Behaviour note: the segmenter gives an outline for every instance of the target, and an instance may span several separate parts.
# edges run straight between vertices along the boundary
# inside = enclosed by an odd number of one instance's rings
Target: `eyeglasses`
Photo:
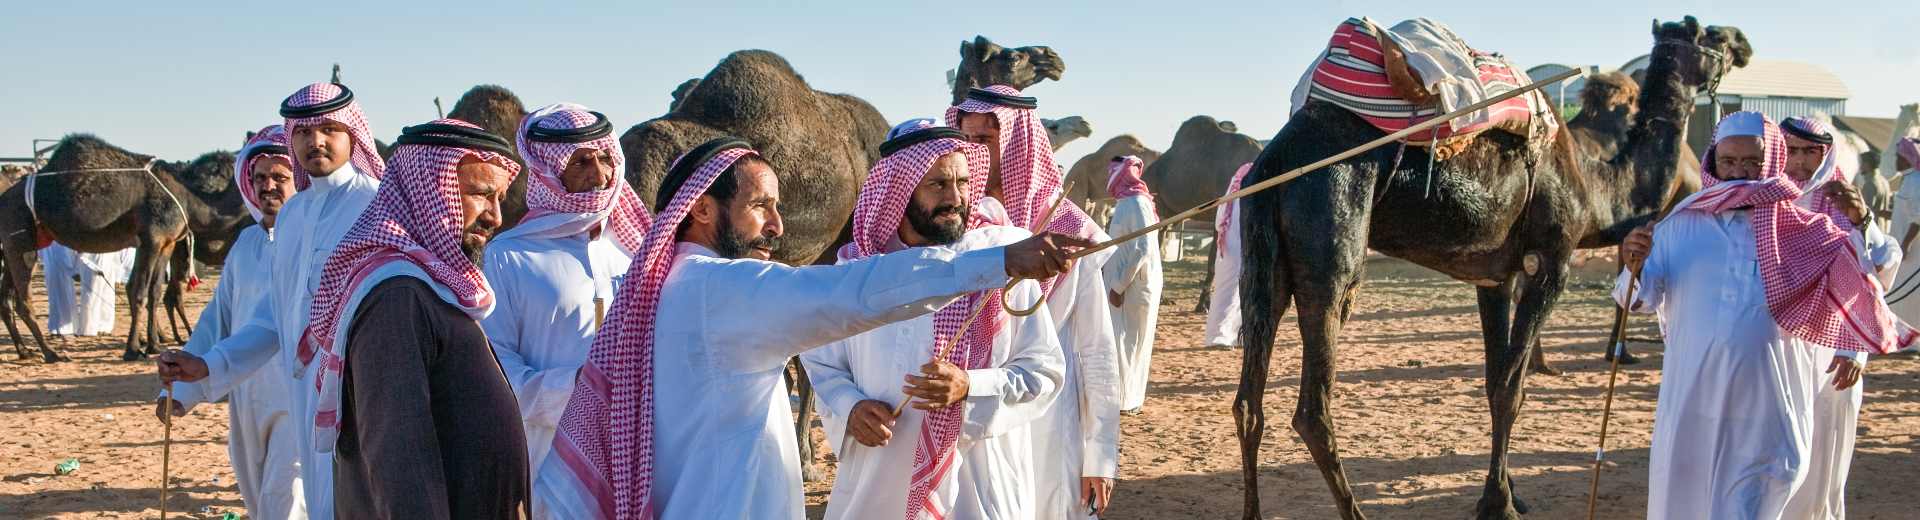
[[[1719,158],[1714,162],[1718,168],[1725,170],[1736,169],[1758,170],[1764,166],[1764,160],[1751,158],[1745,159],[1723,158]]]

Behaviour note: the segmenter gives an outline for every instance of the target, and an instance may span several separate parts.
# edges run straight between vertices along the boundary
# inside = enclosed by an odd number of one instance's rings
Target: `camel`
[[[188,248],[176,248],[179,242],[197,236],[222,239],[227,243],[253,221],[242,207],[241,195],[232,183],[232,152],[209,152],[188,163],[170,163],[122,150],[90,134],[67,135],[35,181],[34,203],[30,209],[25,196],[26,181],[16,184],[0,194],[0,245],[7,270],[0,278],[0,285],[12,289],[13,311],[31,318],[30,278],[37,260],[38,240],[42,237],[82,252],[105,253],[136,246],[135,268],[127,289],[131,318],[123,360],[136,360],[158,352],[159,334],[155,304],[159,300],[164,266],[171,266],[175,282],[185,282]],[[39,326],[29,318],[26,323],[47,363],[68,359],[47,346]],[[16,336],[17,350],[26,355],[24,343]],[[222,245],[218,251],[208,250],[209,255],[225,253]]]
[[[1047,132],[1049,143],[1053,150],[1057,152],[1071,142],[1078,139],[1092,136],[1092,130],[1090,124],[1080,116],[1071,116],[1063,119],[1042,119],[1041,121]]]
[[[1257,469],[1267,421],[1263,404],[1275,335],[1288,306],[1297,305],[1303,353],[1299,399],[1291,423],[1318,464],[1343,519],[1363,519],[1339,456],[1330,409],[1335,369],[1335,342],[1359,292],[1368,248],[1421,265],[1477,286],[1486,353],[1486,391],[1492,418],[1491,458],[1476,518],[1518,519],[1507,462],[1510,435],[1520,410],[1529,351],[1564,287],[1571,250],[1617,244],[1629,230],[1651,220],[1672,192],[1695,93],[1750,58],[1753,49],[1736,27],[1702,27],[1691,15],[1682,22],[1655,23],[1652,66],[1627,138],[1612,157],[1580,157],[1567,139],[1558,139],[1542,158],[1523,137],[1500,131],[1483,131],[1466,149],[1430,170],[1427,149],[1386,145],[1243,199],[1245,220],[1262,224],[1243,227],[1245,269],[1242,280],[1245,350],[1240,385],[1232,408],[1243,455],[1244,519],[1259,519]],[[1348,110],[1316,100],[1297,111],[1257,159],[1245,183],[1253,184],[1386,135]]]
[[[1237,125],[1201,115],[1189,119],[1177,130],[1173,142],[1161,159],[1145,168],[1141,177],[1154,192],[1156,207],[1162,215],[1173,215],[1211,201],[1225,193],[1236,171],[1261,153],[1262,145],[1251,137],[1237,133]],[[1210,254],[1200,297],[1194,312],[1205,312],[1209,306],[1215,255]],[[1209,223],[1214,221],[1214,212],[1203,212],[1190,220]]]
[[[963,41],[960,50],[962,60],[952,80],[952,106],[965,102],[967,92],[971,89],[988,87],[994,85],[1005,85],[1022,91],[1046,79],[1059,81],[1064,71],[1064,61],[1050,48],[1043,46],[1005,48],[988,40],[983,35],[970,42]]]
[[[1136,137],[1130,134],[1124,134],[1110,139],[1100,149],[1077,160],[1068,170],[1065,182],[1071,185],[1065,196],[1098,220],[1104,222],[1110,213],[1114,200],[1106,187],[1112,158],[1131,155],[1139,157],[1146,166],[1150,166],[1162,156],[1161,152],[1148,148]]]

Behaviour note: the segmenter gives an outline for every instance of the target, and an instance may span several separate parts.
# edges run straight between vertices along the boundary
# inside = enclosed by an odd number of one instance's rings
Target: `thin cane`
[[[1495,96],[1474,104],[1382,137],[1368,143],[1233,192],[1134,232],[1069,254],[1069,259],[1077,259],[1162,229],[1229,202],[1292,180],[1314,170],[1319,169],[1440,124],[1577,75],[1582,70],[1574,69]]]
[[[168,396],[163,403],[163,413],[165,428],[163,440],[162,478],[160,496],[160,520],[166,520],[168,513],[168,492],[170,476],[170,451],[172,424],[173,417],[171,413],[172,403],[171,383],[167,383],[166,388]]]
[[[1013,288],[1021,280],[1013,279],[1005,286],[1002,293],[1001,304],[1004,310],[1013,316],[1020,317],[1028,316],[1036,312],[1046,301],[1047,295],[1043,290],[1038,301],[1030,308],[1023,310],[1014,308],[1007,299]],[[1053,216],[1058,209],[1067,199],[1068,190],[1075,184],[1069,181],[1061,191],[1060,196],[1050,207],[1040,220],[1035,222],[1031,231],[1038,233],[1046,227],[1051,221]]]
[[[954,337],[948,342],[940,346],[933,356],[934,361],[945,359],[948,352],[955,347],[971,325],[984,309],[989,306],[989,302],[982,301],[972,312],[960,327]],[[1020,280],[1016,279],[1010,281],[1003,290],[1001,302],[1003,307],[1011,314],[1018,316],[1027,316],[1035,312],[1044,302],[1045,294],[1041,294],[1041,302],[1036,304],[1032,309],[1021,311],[1011,308],[1005,298],[1006,292],[1011,291]],[[1043,228],[1051,219],[1054,213],[1066,199],[1066,192],[1073,186],[1075,182],[1068,182],[1061,191],[1061,195],[1043,216],[1035,226],[1036,231]],[[893,416],[898,418],[912,398],[910,397],[897,405],[893,411]]]
[[[1624,353],[1624,331],[1627,319],[1628,308],[1635,303],[1637,284],[1637,276],[1630,276],[1626,295],[1626,304],[1617,308],[1614,326],[1612,334],[1614,352],[1612,358],[1609,381],[1607,386],[1599,444],[1592,472],[1587,519],[1592,520],[1595,513],[1597,493],[1610,420],[1611,406],[1615,393],[1615,385],[1619,371],[1620,363]]]

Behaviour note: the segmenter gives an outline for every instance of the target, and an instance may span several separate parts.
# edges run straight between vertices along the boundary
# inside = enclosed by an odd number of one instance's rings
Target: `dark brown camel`
[[[1044,46],[1005,48],[988,40],[983,36],[977,36],[973,42],[962,41],[960,52],[962,58],[953,81],[952,104],[957,105],[965,101],[967,92],[974,88],[984,88],[995,85],[1003,85],[1023,90],[1046,79],[1059,81],[1065,69],[1064,61],[1051,49]]]
[[[1750,58],[1751,48],[1738,28],[1702,27],[1691,16],[1679,23],[1655,23],[1653,61],[1633,124],[1617,154],[1609,158],[1580,157],[1567,140],[1558,140],[1548,157],[1536,157],[1522,137],[1500,131],[1484,131],[1468,148],[1429,171],[1427,150],[1409,147],[1397,161],[1397,145],[1380,147],[1244,199],[1246,226],[1242,285],[1245,351],[1241,381],[1233,407],[1243,454],[1245,519],[1259,519],[1257,470],[1266,421],[1263,403],[1275,334],[1288,305],[1297,305],[1303,351],[1300,392],[1292,423],[1320,469],[1343,519],[1363,519],[1340,457],[1330,410],[1335,370],[1335,343],[1358,295],[1368,247],[1476,285],[1485,343],[1486,389],[1492,417],[1491,457],[1476,518],[1518,519],[1507,468],[1509,440],[1522,403],[1528,353],[1563,289],[1571,250],[1616,245],[1632,227],[1646,223],[1669,201],[1695,94]],[[1246,183],[1258,182],[1386,135],[1352,113],[1328,103],[1310,102],[1291,118],[1256,161]],[[1431,174],[1432,193],[1424,189]]]
[[[1177,130],[1173,142],[1161,159],[1145,168],[1141,177],[1154,193],[1156,206],[1162,215],[1172,215],[1211,201],[1225,193],[1236,171],[1259,156],[1262,148],[1258,141],[1237,131],[1237,125],[1202,115],[1189,119]],[[1194,312],[1205,312],[1209,306],[1215,255],[1208,254],[1206,276]],[[1214,220],[1214,212],[1201,212],[1192,221],[1210,223]]]
[[[152,157],[130,153],[87,134],[67,135],[35,181],[33,210],[26,205],[24,181],[0,193],[0,232],[7,271],[1,284],[12,288],[14,309],[20,316],[32,316],[29,280],[37,259],[37,232],[80,252],[104,253],[137,247],[134,272],[127,286],[131,319],[123,360],[142,359],[142,331],[146,353],[158,353],[157,303],[160,299],[165,265],[175,267],[174,279],[184,281],[186,253],[175,246],[195,233],[229,238],[251,223],[231,182],[218,181],[232,176],[233,155],[229,152],[208,153],[187,164],[152,161]],[[38,325],[29,318],[27,324],[48,363],[66,358],[47,346]],[[189,186],[220,190],[202,195]],[[181,178],[194,179],[189,185],[179,182]],[[151,175],[141,170],[151,163]]]
[[[444,117],[465,121],[481,127],[496,135],[505,136],[510,140],[517,136],[519,120],[528,113],[518,96],[503,87],[495,85],[478,85],[467,91]],[[520,175],[515,178],[501,204],[502,226],[492,231],[496,235],[517,225],[527,212],[525,200],[526,176]],[[384,160],[390,158],[392,150],[385,142],[376,141],[376,148]],[[510,159],[521,165],[524,172],[524,161],[516,153],[509,154]]]

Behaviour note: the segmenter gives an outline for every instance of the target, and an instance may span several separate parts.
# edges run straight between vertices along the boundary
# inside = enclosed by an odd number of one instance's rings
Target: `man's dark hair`
[[[735,137],[728,136],[711,140],[696,147],[671,166],[656,195],[656,210],[664,210],[670,203],[673,197],[690,179],[692,174],[721,152],[736,148],[753,148],[749,142]],[[723,206],[729,206],[739,188],[739,172],[744,166],[752,164],[771,166],[756,153],[744,156],[734,162],[714,180],[705,192]],[[690,226],[692,220],[683,220],[676,230],[675,239],[681,238]]]

